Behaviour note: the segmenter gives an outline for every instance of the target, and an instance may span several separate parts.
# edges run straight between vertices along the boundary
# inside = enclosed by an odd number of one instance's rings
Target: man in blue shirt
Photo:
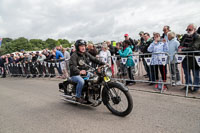
[[[56,56],[56,60],[64,58],[64,56],[61,51],[60,51],[55,48],[54,47],[53,52],[54,52]],[[57,77],[60,77],[63,73],[61,69],[61,65],[60,64],[61,62],[59,60],[59,66],[57,66],[57,69],[60,76]]]
[[[56,54],[56,59],[64,58],[64,56],[61,51],[55,49],[56,51],[55,50]]]

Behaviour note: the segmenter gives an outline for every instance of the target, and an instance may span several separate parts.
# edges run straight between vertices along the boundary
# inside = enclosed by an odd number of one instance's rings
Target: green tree
[[[3,44],[9,42],[10,42],[14,39],[8,38],[3,38],[2,43]]]
[[[74,43],[73,42],[71,43],[66,39],[58,39],[57,41],[53,39],[49,38],[45,41],[44,41],[40,39],[33,39],[29,40],[23,37],[22,37],[15,39],[7,38],[3,38],[2,45],[0,49],[0,55],[2,55],[10,53],[17,52],[23,50],[28,51],[32,51],[41,50],[47,48],[51,49],[57,46],[61,45],[66,48],[67,47],[72,47],[70,46]]]
[[[32,46],[31,43],[29,43],[28,39],[24,38],[25,37],[21,37],[13,41],[12,42],[12,46],[14,50],[13,52],[17,51],[21,51],[22,49],[26,51],[31,50],[32,50]]]
[[[66,39],[58,39],[58,40],[64,48],[69,47],[71,47],[71,43]]]
[[[32,39],[29,41],[32,45],[33,46],[33,50],[41,50],[47,48],[48,46],[46,42],[40,39]]]
[[[46,41],[47,44],[49,49],[51,49],[55,47],[56,47],[56,41],[54,39],[48,38]]]

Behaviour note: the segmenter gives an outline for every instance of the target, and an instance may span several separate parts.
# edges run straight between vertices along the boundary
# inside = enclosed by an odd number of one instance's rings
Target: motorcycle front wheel
[[[118,116],[122,116],[122,117],[126,116],[131,113],[131,112],[133,108],[133,101],[131,96],[129,92],[129,91],[126,90],[123,85],[120,84],[115,82],[109,82],[108,85],[109,89],[104,89],[102,93],[103,101],[107,108],[114,114]]]

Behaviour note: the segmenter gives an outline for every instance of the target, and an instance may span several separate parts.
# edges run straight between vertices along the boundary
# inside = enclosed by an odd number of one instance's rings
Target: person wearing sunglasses
[[[200,87],[199,86],[199,73],[200,69],[196,61],[195,56],[200,55],[199,52],[192,52],[195,51],[199,51],[200,49],[200,35],[198,35],[196,31],[197,29],[196,25],[192,24],[189,24],[186,30],[187,34],[185,34],[181,40],[179,50],[179,52],[183,51],[189,53],[186,53],[186,57],[184,59],[182,63],[182,66],[184,71],[186,84],[188,85],[192,85],[191,71],[192,69],[193,75],[193,80],[194,78],[193,85],[197,85],[192,89],[192,88],[193,87],[189,86],[189,90],[192,92],[196,92],[198,91]],[[187,88],[185,87],[181,89],[184,90]]]

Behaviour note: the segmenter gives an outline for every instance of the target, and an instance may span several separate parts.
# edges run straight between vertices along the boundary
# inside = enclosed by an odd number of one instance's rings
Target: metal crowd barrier
[[[160,93],[164,93],[165,85],[186,86],[185,96],[188,96],[189,88],[192,87],[200,87],[199,82],[200,82],[199,78],[200,62],[200,51],[186,51],[184,52],[179,52],[174,54],[172,62],[170,59],[170,55],[167,53],[151,53],[141,54],[139,53],[127,56],[128,57],[120,57],[119,55],[113,56],[107,58],[99,57],[99,60],[109,63],[112,69],[113,74],[112,79],[124,83],[127,81],[143,82],[144,83],[158,84],[160,89]],[[46,73],[43,70],[43,75],[46,74],[50,74],[59,75],[59,71],[51,74],[49,70],[50,68],[55,71],[55,68],[59,68],[64,60],[54,60],[52,61],[44,61],[42,64],[38,62],[36,63],[29,62],[28,64],[23,63],[13,64],[7,64],[6,69],[10,76],[16,75],[13,70],[17,69],[21,69],[21,73],[17,75],[22,76],[33,75],[31,72],[31,68],[36,68],[38,75],[40,72],[38,65],[42,65],[41,69],[45,69]],[[130,81],[128,74],[126,63],[131,59],[132,59],[135,65],[131,69],[135,79]],[[160,61],[162,65],[160,68],[156,68],[155,65],[152,65],[152,56],[156,56]],[[68,60],[65,60],[67,73],[71,73],[69,71]],[[190,74],[191,71],[194,71],[192,78],[188,76],[185,77],[185,74]],[[185,78],[187,77],[187,82],[191,82],[190,79],[196,81],[191,83],[186,83]],[[165,80],[161,79],[162,72],[166,72],[163,75]],[[96,67],[96,64],[92,63],[91,62],[90,66]],[[152,79],[152,77],[156,78],[157,72],[159,79]],[[146,74],[148,74],[148,78],[143,77]],[[177,84],[178,78],[181,82]],[[177,76],[179,71],[179,77]],[[26,69],[28,69],[28,74]],[[154,69],[159,69],[158,71]]]
[[[172,74],[168,73],[169,78],[163,82],[163,81],[158,79],[157,81],[155,80],[153,81],[151,76],[153,73],[155,77],[156,74],[155,67],[154,65],[151,65],[152,55],[156,55],[157,57],[160,61],[165,69],[167,69],[167,64],[169,64],[169,57],[168,53],[153,53],[139,54],[140,53],[136,54],[130,55],[126,57],[121,57],[118,55],[109,57],[106,59],[101,57],[101,60],[108,63],[108,61],[109,59],[112,63],[113,76],[112,79],[115,80],[125,83],[127,81],[131,81],[147,83],[158,84],[160,85],[160,92],[163,93],[164,89],[164,85],[168,85],[167,84],[171,85],[171,75]],[[131,69],[134,76],[134,80],[130,80],[128,76],[127,68],[126,64],[128,59],[132,59],[134,63],[134,65]],[[149,79],[145,78],[144,77],[145,73],[149,75]],[[168,78],[166,77],[165,77],[166,79]],[[147,69],[144,68],[146,67]],[[171,71],[170,69],[169,71]]]
[[[53,59],[55,60],[50,60],[39,62],[29,62],[23,63],[25,62],[13,63],[5,64],[5,68],[7,72],[7,76],[8,75],[12,77],[18,76],[27,77],[33,76],[46,77],[50,77],[61,76],[63,75],[63,68],[61,67],[65,67],[64,69],[66,70],[65,72],[69,73],[69,69],[68,62],[70,60],[60,59],[57,60]],[[56,67],[56,71],[55,69]]]
[[[200,65],[200,51],[181,51],[183,52],[178,52],[174,54],[175,63],[173,63],[174,67],[174,69],[177,64],[178,66],[176,70],[175,68],[174,70],[175,74],[179,73],[180,78],[181,82],[182,83],[178,85],[180,85],[185,86],[186,96],[188,96],[188,93],[190,89],[188,88],[200,88],[200,81],[199,77]],[[177,77],[176,75],[175,81],[177,81]],[[191,73],[192,71],[192,75]]]
[[[126,57],[120,57],[119,55],[115,56],[108,57],[107,59],[103,58],[101,58],[101,60],[108,63],[109,59],[112,63],[112,67],[117,67],[117,69],[115,68],[111,70],[118,70],[115,72],[113,72],[113,79],[124,83],[126,81],[131,81],[149,83],[158,84],[161,86],[160,93],[163,93],[165,84],[166,85],[177,86],[185,86],[186,88],[185,96],[188,96],[188,93],[189,87],[200,87],[199,72],[200,68],[200,51],[186,51],[188,52],[183,52],[175,53],[175,55],[171,57],[174,60],[170,60],[170,55],[167,53],[156,53],[136,54],[130,55]],[[151,76],[156,74],[154,65],[151,65],[152,57],[153,55],[157,55],[160,60],[161,61],[163,66],[165,67],[166,71],[163,70],[163,72],[166,72],[166,80],[164,81],[159,78],[160,79],[157,81],[153,81]],[[182,62],[184,58],[188,58],[185,63],[187,66],[187,73],[192,70],[192,71],[195,70],[194,73],[196,77],[193,76],[193,80],[194,80],[199,83],[194,84],[194,82],[191,84],[187,84],[184,79],[185,74],[183,72]],[[127,61],[127,58],[130,58],[130,56],[135,64],[133,68],[134,77],[135,79],[134,80],[130,80],[127,73],[124,74],[122,71],[126,71],[127,67],[125,65]],[[149,80],[148,78],[144,78],[144,74],[149,74]],[[180,81],[178,83],[178,73],[179,70]],[[161,73],[159,70],[159,76],[160,78],[161,77]],[[192,64],[190,63],[191,59],[189,58],[192,58]],[[191,65],[192,69],[188,67]],[[145,69],[146,66],[149,69]],[[188,78],[187,76],[188,80],[190,80],[189,76]],[[177,65],[177,70],[176,68]]]

